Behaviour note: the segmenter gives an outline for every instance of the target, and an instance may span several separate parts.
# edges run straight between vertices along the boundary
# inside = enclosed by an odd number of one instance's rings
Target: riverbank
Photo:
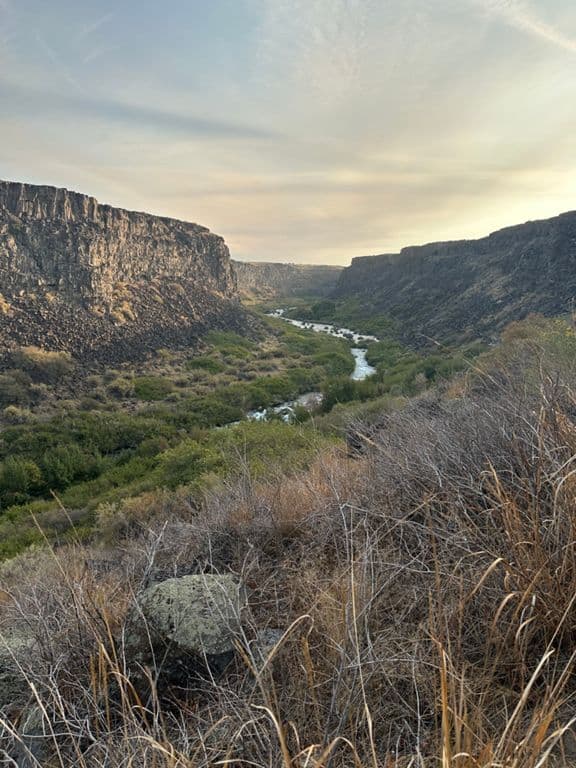
[[[352,342],[351,353],[355,361],[355,369],[351,376],[353,381],[362,381],[376,373],[376,368],[369,364],[367,360],[368,348],[364,344],[379,342],[377,337],[372,335],[359,333],[348,328],[337,326],[333,324],[304,321],[287,317],[285,309],[277,309],[267,314],[271,317],[275,317],[283,320],[298,328],[319,333],[323,333]]]

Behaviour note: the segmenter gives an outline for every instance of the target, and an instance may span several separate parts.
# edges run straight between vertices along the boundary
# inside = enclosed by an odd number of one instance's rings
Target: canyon
[[[228,329],[244,333],[254,326],[254,318],[241,306],[241,300],[266,301],[281,297],[324,297],[355,302],[361,312],[390,318],[396,335],[411,346],[465,341],[473,339],[495,340],[505,324],[536,312],[551,316],[571,313],[576,289],[576,212],[506,228],[483,238],[406,247],[399,253],[354,258],[349,267],[232,261],[225,240],[201,225],[100,204],[95,198],[55,187],[0,181],[0,360],[22,345],[69,352],[78,359],[112,363],[142,359],[160,348],[197,347],[208,329]]]

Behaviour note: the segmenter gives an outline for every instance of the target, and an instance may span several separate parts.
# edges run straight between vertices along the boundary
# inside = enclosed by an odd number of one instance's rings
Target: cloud
[[[85,25],[79,35],[78,39],[81,40],[90,36],[101,28],[115,19],[118,14],[118,9],[115,9],[102,15],[92,22]]]
[[[0,103],[5,102],[1,114],[13,117],[19,115],[28,117],[30,113],[37,114],[40,108],[44,116],[60,117],[66,115],[77,121],[82,118],[90,120],[99,120],[106,124],[121,124],[133,127],[151,129],[169,133],[201,138],[238,139],[273,139],[276,135],[257,127],[233,122],[197,116],[181,112],[160,109],[109,99],[87,97],[79,93],[68,94],[44,91],[0,81]]]
[[[85,65],[98,59],[120,50],[121,50],[121,47],[117,45],[102,45],[94,48],[88,51],[84,56],[81,62]]]
[[[60,55],[49,45],[39,32],[35,32],[35,39],[39,47],[63,79],[76,90],[82,91],[83,89],[79,82],[72,74]]]
[[[271,82],[276,82],[278,77],[288,83],[311,90],[324,101],[339,100],[359,84],[359,72],[369,29],[369,17],[378,0],[254,0],[260,12],[261,22],[259,32],[259,54],[263,69],[268,72]]]
[[[501,19],[516,29],[529,33],[544,40],[548,43],[572,53],[576,53],[576,39],[568,36],[558,29],[539,18],[523,0],[473,0],[475,5],[479,5],[490,15]]]

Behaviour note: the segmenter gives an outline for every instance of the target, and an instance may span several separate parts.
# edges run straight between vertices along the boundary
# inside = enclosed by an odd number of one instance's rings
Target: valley
[[[0,722],[0,747],[8,754],[37,743],[45,750],[32,768],[60,753],[61,765],[89,768],[94,750],[109,756],[119,747],[137,760],[151,737],[154,768],[213,768],[235,754],[234,762],[297,768],[302,742],[315,768],[326,768],[322,752],[339,739],[355,746],[354,765],[369,766],[373,747],[387,758],[381,765],[430,767],[464,729],[476,755],[492,748],[483,733],[513,732],[497,749],[499,764],[524,768],[541,731],[505,715],[521,705],[538,722],[539,697],[532,695],[523,670],[540,669],[546,690],[563,690],[572,664],[569,647],[559,649],[558,667],[537,666],[559,633],[571,637],[575,514],[572,499],[576,334],[562,295],[552,304],[549,283],[504,302],[496,317],[488,299],[467,309],[471,294],[493,295],[492,261],[507,270],[501,249],[486,258],[486,280],[459,267],[472,245],[440,246],[399,264],[393,256],[356,261],[347,269],[251,264],[236,271],[223,240],[202,227],[101,206],[94,199],[48,188],[0,184],[0,638],[0,709],[12,719]],[[47,735],[31,721],[30,682],[45,708],[41,722],[66,722],[66,735]],[[471,712],[458,727],[441,707],[446,700]],[[455,270],[461,279],[455,298],[441,292],[436,278],[450,280]],[[91,747],[79,736],[87,719],[98,725]],[[333,749],[331,766],[347,768],[350,754]],[[114,716],[129,738],[109,727]],[[487,667],[486,643],[496,643]],[[466,323],[446,319],[461,311]],[[374,727],[366,738],[366,711]],[[444,677],[448,658],[455,678]],[[181,621],[194,608],[194,622]],[[153,680],[142,664],[156,668]]]
[[[0,766],[8,768],[576,768],[576,212],[575,208],[576,4],[568,0],[186,0],[169,3],[0,0]]]

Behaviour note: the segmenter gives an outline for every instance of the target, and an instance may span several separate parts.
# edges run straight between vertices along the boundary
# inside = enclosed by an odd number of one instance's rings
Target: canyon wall
[[[147,281],[163,276],[193,281],[231,298],[237,289],[228,251],[223,239],[199,225],[101,205],[94,198],[60,189],[5,182],[0,182],[0,287],[4,294],[44,287],[90,303],[110,300],[116,283]]]
[[[271,299],[279,297],[302,296],[324,296],[334,290],[343,267],[326,265],[310,265],[283,263],[253,262],[241,262],[235,261],[234,266],[237,276],[239,293],[246,298]]]
[[[102,357],[108,360],[129,356],[138,357],[159,346],[194,343],[205,328],[238,324],[244,319],[239,304],[235,274],[225,240],[199,225],[101,205],[94,198],[63,189],[0,181],[0,353],[16,345],[31,344],[52,349],[65,349],[80,357]]]
[[[501,230],[481,239],[438,243],[406,248],[399,253],[355,258],[341,276],[333,295],[342,298],[355,298],[373,310],[389,315],[395,322],[399,335],[413,343],[426,343],[432,340],[460,340],[480,337],[490,339],[507,323],[535,312],[552,316],[571,312],[576,294],[576,213],[570,212],[548,220],[530,222]]]

